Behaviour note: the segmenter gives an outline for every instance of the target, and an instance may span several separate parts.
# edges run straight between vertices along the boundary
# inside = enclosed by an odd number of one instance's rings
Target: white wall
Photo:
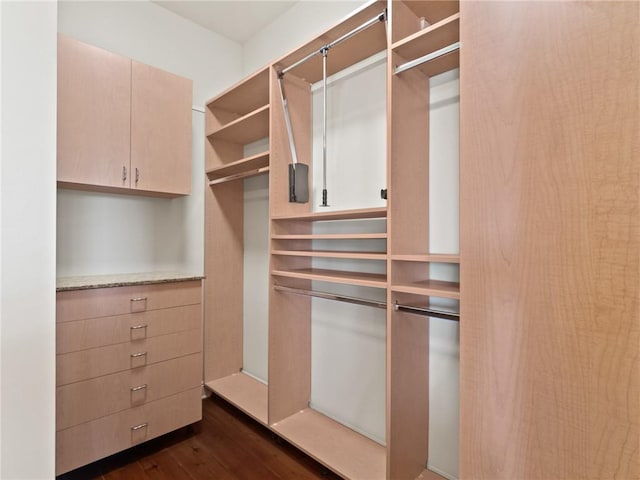
[[[298,2],[276,19],[244,43],[244,74],[248,75],[264,65],[272,62],[307,42],[327,29],[336,24],[367,1],[333,0],[303,0]]]
[[[90,193],[67,190],[58,190],[58,239],[57,264],[58,276],[155,271],[185,271],[202,274],[204,249],[204,114],[193,111],[193,146],[192,195],[175,199],[146,198],[123,195]],[[147,1],[113,2],[77,2],[61,1],[59,5],[58,31],[80,40],[194,80],[193,104],[202,108],[206,100],[240,79],[242,71],[242,46],[182,18],[159,6]]]
[[[56,80],[56,26],[57,4],[53,2],[0,2],[1,88],[1,127],[0,214],[1,232],[0,321],[1,382],[0,392],[1,457],[0,479],[46,479],[54,477],[55,391],[55,210]]]

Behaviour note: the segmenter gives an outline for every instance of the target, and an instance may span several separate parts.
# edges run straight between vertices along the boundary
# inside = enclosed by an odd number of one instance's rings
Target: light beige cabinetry
[[[63,473],[201,419],[201,385],[202,381],[201,284],[200,280],[146,285],[64,291],[57,293],[56,420],[56,474]]]
[[[58,180],[60,187],[170,196],[190,194],[191,186],[191,122],[192,80],[123,57],[59,34],[58,41]]]
[[[130,152],[131,79],[131,61],[127,58],[78,41],[62,35],[58,35],[58,80],[57,137],[57,180],[66,184],[77,184],[129,188]]]
[[[639,478],[638,447],[638,394],[638,275],[639,270],[638,161],[639,4],[631,2],[568,3],[560,7],[542,2],[477,2],[393,0],[369,3],[352,16],[209,102],[207,116],[207,228],[206,267],[211,282],[206,294],[205,326],[207,333],[205,380],[207,387],[347,479],[444,479],[427,466],[435,437],[430,436],[430,377],[430,317],[460,321],[460,478]],[[385,50],[387,55],[387,207],[314,213],[312,205],[288,202],[288,165],[292,162],[278,81],[282,72],[299,161],[311,164],[311,85],[322,78],[321,49],[371,19],[377,25],[341,42],[329,51],[328,75]],[[386,445],[380,445],[311,408],[311,299],[319,282],[375,288],[386,291],[386,315]],[[236,178],[263,172],[269,167],[270,239],[268,386],[242,373],[242,186]],[[430,237],[430,176],[437,161],[430,144],[431,77],[460,67],[460,255],[434,250]],[[384,274],[314,268],[314,258],[378,260],[387,266]],[[385,222],[386,231],[315,233],[314,224],[372,219]],[[362,249],[322,251],[314,248],[314,240],[356,240]],[[242,145],[268,134],[270,148],[257,158],[244,155]],[[460,281],[437,281],[434,264],[459,272]],[[371,252],[365,247],[367,239],[386,239],[386,250]],[[460,312],[435,311],[436,305],[459,301]],[[386,28],[374,19],[386,8]]]

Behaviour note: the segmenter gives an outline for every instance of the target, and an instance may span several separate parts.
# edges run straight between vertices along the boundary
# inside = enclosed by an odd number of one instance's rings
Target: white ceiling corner
[[[151,0],[155,3],[201,26],[242,44],[295,4],[298,0]]]

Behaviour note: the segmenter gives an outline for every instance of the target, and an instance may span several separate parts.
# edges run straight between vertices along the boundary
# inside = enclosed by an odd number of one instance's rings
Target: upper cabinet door
[[[58,45],[57,175],[58,181],[112,187],[129,187],[130,145],[131,65],[131,60],[59,34]]]
[[[132,66],[131,145],[131,164],[132,172],[131,187],[139,190],[175,194],[189,194],[191,189],[191,158],[192,130],[191,125],[192,81],[188,79],[133,61]]]

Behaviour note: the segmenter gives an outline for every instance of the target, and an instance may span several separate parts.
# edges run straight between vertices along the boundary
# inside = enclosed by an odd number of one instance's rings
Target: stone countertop
[[[114,274],[106,275],[58,277],[56,283],[56,291],[63,291],[115,287],[173,282],[182,281],[200,280],[205,277],[197,274],[182,272],[151,272],[147,273]]]

